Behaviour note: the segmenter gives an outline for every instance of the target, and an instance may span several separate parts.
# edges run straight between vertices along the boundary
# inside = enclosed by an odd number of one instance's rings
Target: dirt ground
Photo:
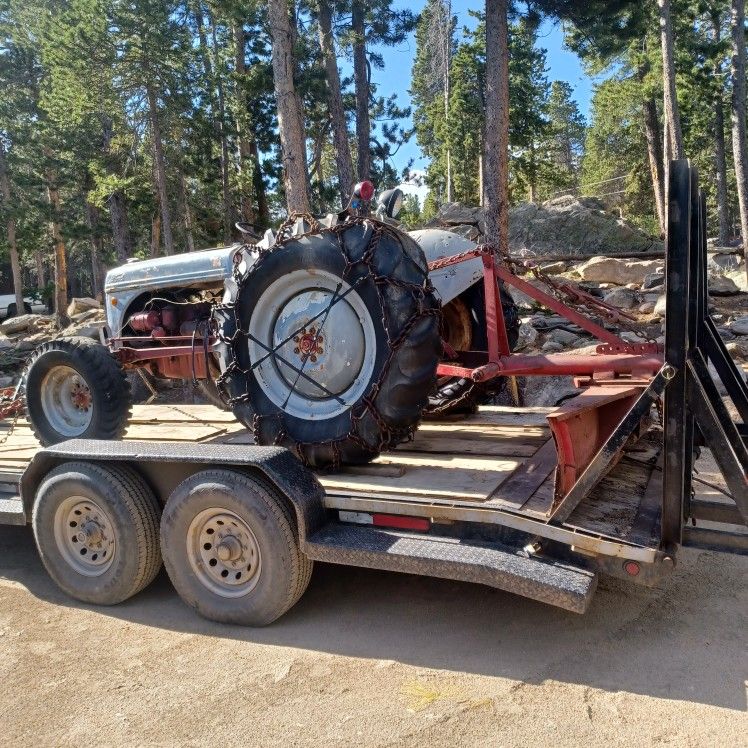
[[[612,745],[748,746],[748,559],[686,550],[674,575],[655,590],[604,579],[588,614],[579,616],[480,586],[318,564],[308,592],[293,610],[271,627],[259,630],[213,624],[199,618],[180,602],[163,573],[150,588],[121,606],[97,609],[72,602],[56,589],[42,569],[28,528],[0,527],[0,721],[3,745],[144,745],[299,746],[303,745],[412,746],[545,746]]]

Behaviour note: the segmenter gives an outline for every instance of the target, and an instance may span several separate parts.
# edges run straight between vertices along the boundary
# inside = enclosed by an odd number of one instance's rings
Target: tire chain
[[[563,285],[556,282],[535,263],[530,260],[513,257],[507,251],[489,244],[481,244],[474,248],[444,259],[445,264],[451,264],[474,257],[490,255],[498,259],[516,276],[526,275],[528,271],[549,289],[550,293],[559,301],[574,310],[586,316],[592,313],[596,314],[623,329],[634,334],[648,342],[655,342],[653,338],[631,323],[634,319],[622,310],[613,312],[605,306],[582,300],[567,290]],[[430,265],[432,269],[438,269],[441,261],[438,260]]]
[[[440,317],[440,308],[426,269],[424,283],[416,284],[378,274],[373,264],[374,255],[383,235],[389,234],[399,242],[398,232],[386,224],[361,216],[354,216],[329,228],[323,228],[313,216],[303,213],[292,213],[281,226],[271,247],[259,250],[258,260],[244,273],[239,270],[242,250],[258,248],[254,245],[245,245],[236,252],[232,274],[238,291],[231,302],[214,305],[214,310],[232,314],[235,327],[232,335],[226,336],[218,326],[216,332],[219,341],[229,346],[233,353],[231,363],[216,381],[220,393],[230,407],[250,400],[248,393],[230,398],[226,388],[227,381],[234,375],[250,376],[254,367],[243,368],[238,365],[237,346],[248,338],[250,332],[243,327],[238,317],[237,302],[243,289],[262,262],[275,250],[291,241],[328,232],[333,235],[346,264],[342,276],[343,280],[354,266],[366,266],[369,274],[361,277],[373,279],[382,315],[382,324],[388,339],[389,354],[383,365],[378,378],[369,388],[356,413],[350,408],[350,430],[343,437],[319,443],[315,446],[329,446],[333,452],[332,469],[337,470],[341,466],[343,442],[350,441],[367,451],[378,453],[400,442],[412,440],[417,424],[404,428],[393,428],[378,411],[375,402],[396,353],[406,342],[409,334],[418,323],[429,316]],[[386,286],[396,287],[409,292],[417,302],[418,310],[407,320],[394,340],[389,337],[384,291]],[[346,252],[343,240],[345,233],[356,226],[372,227],[372,235],[360,259],[351,260]],[[251,429],[257,436],[264,421],[275,419],[279,425],[274,444],[281,444],[288,435],[283,412],[271,415],[262,415],[255,413]],[[378,444],[370,444],[359,434],[358,425],[368,412],[379,428]],[[303,442],[294,441],[295,452],[307,467],[310,463]],[[310,227],[299,233],[291,232],[299,221]],[[416,262],[404,251],[402,256],[410,262]],[[316,332],[314,344],[321,333],[321,329]],[[274,355],[276,349],[266,357]]]

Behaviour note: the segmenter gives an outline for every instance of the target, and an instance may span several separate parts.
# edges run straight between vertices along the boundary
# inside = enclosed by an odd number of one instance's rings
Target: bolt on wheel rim
[[[103,575],[112,564],[116,553],[116,540],[113,523],[109,514],[96,502],[82,496],[72,496],[62,502],[55,512],[54,525],[54,535],[58,550],[66,562],[76,571],[84,576],[93,577]]]
[[[200,512],[192,521],[187,532],[187,552],[190,564],[199,581],[207,588],[219,596],[233,598],[248,594],[257,584],[261,571],[261,556],[256,537],[247,523],[231,510],[212,508]]]
[[[255,304],[248,328],[248,344],[251,363],[257,362],[255,373],[265,393],[272,402],[290,415],[305,419],[328,419],[343,413],[363,395],[371,381],[376,359],[376,336],[371,316],[361,296],[339,277],[321,270],[296,270],[271,283]]]
[[[78,371],[68,366],[60,365],[52,368],[45,376],[41,384],[41,404],[44,415],[54,430],[65,436],[74,437],[83,434],[91,423],[93,412],[92,394],[88,384]]]

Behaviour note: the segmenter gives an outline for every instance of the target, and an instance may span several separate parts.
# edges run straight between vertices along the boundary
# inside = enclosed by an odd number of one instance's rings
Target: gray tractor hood
[[[106,276],[105,287],[107,322],[113,335],[120,336],[130,306],[135,299],[145,293],[154,296],[160,291],[176,288],[221,288],[224,280],[231,273],[233,253],[241,246],[237,244],[228,247],[216,248],[139,261],[132,261],[109,271]]]
[[[155,288],[219,286],[230,272],[233,254],[239,245],[217,248],[127,263],[108,272],[105,283],[105,290],[107,294],[121,293],[126,291],[137,290],[143,291]]]
[[[231,273],[234,253],[242,245],[236,244],[231,246],[138,261],[131,261],[108,272],[105,282],[107,321],[113,336],[119,336],[125,324],[129,307],[136,298],[144,294],[155,296],[160,291],[177,288],[220,288]],[[482,261],[477,258],[430,273],[431,280],[444,305],[466,290],[482,277]],[[473,248],[476,244],[455,233],[436,229],[425,229],[408,233],[420,244],[428,262]],[[272,232],[268,232],[258,246],[270,246],[274,238]],[[254,260],[253,253],[244,253],[245,260]]]

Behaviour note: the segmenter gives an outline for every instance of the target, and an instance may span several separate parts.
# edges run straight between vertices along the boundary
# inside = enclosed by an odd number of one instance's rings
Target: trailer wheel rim
[[[371,381],[376,361],[376,336],[371,316],[362,298],[350,285],[334,274],[319,270],[312,271],[301,269],[286,275],[272,283],[261,295],[254,307],[248,329],[249,354],[255,373],[269,399],[287,414],[304,419],[329,419],[347,411],[365,392]]]
[[[198,513],[190,524],[187,534],[187,554],[191,568],[202,585],[217,595],[226,598],[235,598],[245,596],[257,585],[261,572],[261,555],[257,539],[248,523],[237,514],[224,508],[209,508]]]
[[[113,563],[117,549],[114,525],[108,512],[98,503],[86,497],[72,496],[63,501],[56,510],[54,520],[54,535],[58,551],[69,566],[83,576],[96,577],[105,573]]]
[[[44,377],[41,384],[41,404],[44,415],[52,428],[58,433],[67,437],[79,436],[84,433],[91,423],[93,412],[92,394],[89,385],[77,370],[65,365],[51,367]]]

